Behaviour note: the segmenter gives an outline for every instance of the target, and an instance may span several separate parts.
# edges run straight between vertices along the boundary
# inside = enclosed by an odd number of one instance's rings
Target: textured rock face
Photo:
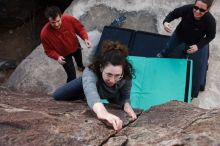
[[[85,145],[99,145],[108,139],[108,138],[116,133],[112,128],[106,127],[103,123],[96,119],[94,114],[89,109],[85,101],[65,102],[58,102],[54,101],[51,97],[36,95],[12,93],[13,92],[4,91],[0,89],[0,125],[1,129],[0,134],[0,145],[78,145],[76,146]],[[125,113],[121,110],[116,107],[110,109],[111,112],[116,114],[121,117],[125,125],[129,124],[129,120]]]
[[[96,30],[102,31],[103,26],[108,25],[110,25],[112,21],[113,20],[118,17],[122,15],[123,15],[127,18],[124,24],[123,23],[123,28],[127,28],[137,30],[147,31],[146,30],[153,32],[157,32],[156,21],[156,15],[148,12],[146,11],[137,11],[139,12],[131,11],[122,11],[115,9],[117,8],[112,8],[103,4],[98,5],[98,4],[93,7],[81,17],[83,24],[84,24],[86,25],[84,26],[90,30],[98,29]]]
[[[52,145],[75,145],[79,146],[84,145],[91,145],[120,146],[124,145],[129,146],[145,145],[154,146],[172,146],[176,145],[195,146],[215,146],[220,145],[220,110],[208,110],[197,108],[191,105],[184,103],[173,101],[169,103],[151,108],[151,109],[142,113],[139,109],[135,111],[139,116],[135,122],[130,123],[128,117],[122,110],[115,106],[107,106],[107,109],[112,113],[120,117],[123,121],[124,128],[118,132],[107,126],[97,119],[92,111],[88,107],[85,101],[81,100],[69,102],[60,102],[54,101],[51,97],[31,94],[22,94],[16,93],[0,88],[0,145],[14,146],[17,145]]]
[[[220,128],[219,126],[220,122],[219,118],[220,110],[210,110],[210,111],[193,107],[193,106],[177,102],[170,102],[170,103],[159,106],[154,107],[147,111],[142,114],[141,115],[136,122],[130,125],[124,129],[114,137],[109,140],[105,145],[117,145],[119,140],[119,139],[123,139],[126,145],[133,146],[139,145],[160,146],[172,146],[176,145],[199,146],[208,146],[206,145],[212,146],[220,144],[220,139],[219,141],[220,136],[219,132]]]
[[[31,92],[46,93],[50,93],[50,91],[55,90],[56,87],[62,85],[59,83],[65,82],[66,79],[64,70],[58,66],[58,63],[49,58],[44,54],[43,50],[42,45],[40,45],[24,60],[22,62],[16,69],[15,71],[11,76],[8,81],[8,85],[13,89],[19,90],[23,90]]]

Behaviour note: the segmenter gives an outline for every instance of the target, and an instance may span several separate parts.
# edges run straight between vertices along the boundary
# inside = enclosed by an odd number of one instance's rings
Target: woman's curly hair
[[[132,78],[134,75],[134,71],[132,65],[128,62],[127,58],[128,54],[128,48],[124,45],[118,42],[111,41],[107,40],[109,41],[104,41],[101,48],[101,53],[97,56],[94,57],[92,63],[89,67],[89,68],[93,70],[98,77],[101,78],[101,70],[99,69],[103,68],[109,64],[109,63],[115,66],[118,65],[122,65],[123,73],[123,78],[126,79],[132,79]]]

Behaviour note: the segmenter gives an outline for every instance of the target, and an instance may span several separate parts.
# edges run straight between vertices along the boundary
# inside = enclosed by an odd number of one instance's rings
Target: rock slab
[[[211,110],[201,109],[185,103],[174,101],[161,105],[153,107],[147,111],[135,110],[139,117],[134,123],[130,122],[128,116],[120,109],[116,106],[108,105],[107,109],[118,116],[123,120],[124,125],[122,130],[118,132],[107,126],[96,118],[94,114],[88,107],[85,101],[81,100],[69,102],[58,102],[53,100],[52,97],[33,94],[16,93],[8,90],[0,88],[0,145],[14,146],[27,145],[49,145],[73,145],[82,146],[86,145],[125,146],[134,146],[138,145],[161,146],[216,146],[220,145],[220,109],[213,109]]]

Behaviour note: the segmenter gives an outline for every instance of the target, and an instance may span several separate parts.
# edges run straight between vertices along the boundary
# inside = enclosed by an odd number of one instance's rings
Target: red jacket
[[[71,16],[66,15],[62,15],[61,19],[62,21],[61,27],[58,29],[54,29],[50,26],[49,22],[45,25],[41,31],[41,36],[40,34],[41,39],[45,52],[47,55],[48,56],[56,60],[57,60],[59,56],[66,56],[70,54],[75,52],[79,47],[79,42],[76,35],[80,36],[83,40],[88,39],[88,35],[84,27],[79,20]]]

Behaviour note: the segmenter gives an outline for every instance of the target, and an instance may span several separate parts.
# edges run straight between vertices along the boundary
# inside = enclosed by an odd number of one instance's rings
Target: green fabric
[[[157,58],[147,58],[143,57],[129,56],[128,58],[132,65],[135,71],[135,77],[132,81],[131,98],[131,104],[133,108],[148,109],[152,106],[165,103],[172,100],[184,101],[186,83],[187,63],[187,59],[179,59]],[[191,66],[189,86],[189,91],[187,94],[189,103],[191,100],[191,86],[192,66]],[[191,63],[192,65],[192,60]]]

